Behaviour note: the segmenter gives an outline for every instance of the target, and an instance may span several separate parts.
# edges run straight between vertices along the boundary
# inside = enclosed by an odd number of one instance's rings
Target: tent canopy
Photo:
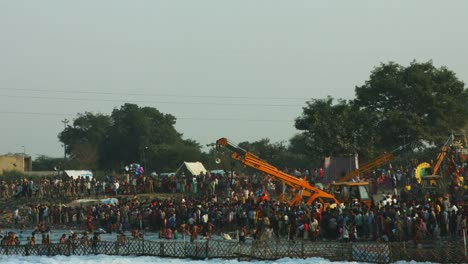
[[[80,175],[83,178],[90,177],[88,178],[93,178],[93,173],[91,171],[87,170],[65,170],[65,174],[68,176],[74,178],[72,179],[77,179]]]
[[[204,175],[207,171],[201,162],[185,162],[177,169],[176,174],[176,176],[180,176],[183,174],[188,174],[192,176],[197,176],[203,173]]]

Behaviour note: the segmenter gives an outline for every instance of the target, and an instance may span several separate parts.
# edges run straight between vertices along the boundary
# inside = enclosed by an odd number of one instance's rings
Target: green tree
[[[172,169],[183,161],[193,161],[200,157],[201,151],[200,145],[194,141],[190,140],[184,140],[181,134],[175,128],[176,118],[169,114],[164,114],[152,107],[140,107],[134,104],[127,104],[123,105],[120,109],[114,109],[111,116],[113,122],[106,139],[106,151],[109,155],[106,165],[109,168],[137,162],[145,166],[150,170],[167,170]]]
[[[464,126],[467,121],[468,109],[468,91],[465,87],[463,82],[456,77],[455,73],[444,67],[436,68],[431,61],[424,63],[418,63],[414,61],[407,68],[392,62],[383,64],[374,69],[365,85],[356,87],[356,98],[353,103],[361,109],[374,113],[377,118],[376,129],[380,135],[378,145],[382,148],[391,149],[410,141],[428,142],[436,145],[444,141],[451,132]]]
[[[82,114],[78,114],[78,117],[74,120],[72,125],[68,125],[58,136],[59,140],[65,145],[66,153],[69,155],[69,159],[65,165],[67,167],[85,169],[83,168],[93,169],[98,167],[107,156],[104,149],[104,143],[112,123],[111,117],[103,114],[95,114],[88,112]]]
[[[322,157],[336,155],[352,154],[357,152],[365,156],[375,151],[372,146],[377,136],[373,128],[375,120],[374,115],[370,112],[362,110],[348,102],[344,100],[339,100],[334,105],[334,99],[330,96],[325,99],[315,99],[307,102],[307,106],[303,108],[303,114],[295,120],[295,127],[299,130],[303,131],[301,137],[294,139],[293,146],[303,145],[304,153],[311,157]]]
[[[313,148],[308,148],[306,143],[307,139],[304,133],[300,133],[302,134],[297,134],[290,138],[287,152],[285,154],[285,159],[288,167],[294,167],[309,168],[307,169],[320,167],[323,162],[323,155],[317,154],[319,153],[313,152]]]
[[[43,155],[41,155],[32,161],[32,167],[34,171],[52,171],[56,168],[62,168],[64,162],[64,158],[54,158]]]
[[[202,154],[200,150],[201,146],[196,142],[192,140],[179,140],[172,144],[157,144],[151,145],[150,151],[148,151],[148,163],[146,164],[149,169],[155,170],[158,172],[169,172],[174,171],[185,161],[189,162],[202,161]]]
[[[174,170],[184,161],[197,161],[201,156],[201,146],[195,141],[182,138],[182,134],[175,129],[176,118],[171,115],[162,113],[151,107],[140,107],[134,104],[125,104],[118,109],[114,109],[110,116],[90,113],[78,114],[72,125],[65,128],[58,136],[61,142],[65,143],[69,160],[68,166],[75,168],[102,169],[118,170],[129,164],[136,162],[146,167],[147,172],[154,171],[158,172]]]

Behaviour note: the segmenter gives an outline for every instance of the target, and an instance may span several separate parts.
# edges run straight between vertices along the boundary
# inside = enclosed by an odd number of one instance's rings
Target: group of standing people
[[[256,239],[267,239],[278,238],[315,240],[336,239],[343,241],[374,240],[392,241],[434,239],[447,237],[458,238],[466,232],[466,210],[462,196],[463,190],[451,189],[442,196],[438,194],[422,193],[415,183],[410,180],[412,176],[410,170],[391,169],[377,174],[366,175],[377,188],[370,193],[384,195],[370,207],[359,203],[346,205],[342,204],[302,204],[294,206],[274,198],[286,192],[284,184],[273,177],[260,175],[237,175],[233,177],[208,174],[201,175],[195,179],[191,177],[174,177],[158,178],[141,175],[137,178],[126,175],[115,177],[107,177],[101,181],[94,178],[43,178],[39,180],[23,179],[9,184],[2,182],[0,195],[5,198],[18,197],[90,197],[103,194],[130,195],[119,198],[118,204],[98,204],[75,206],[68,206],[62,203],[30,204],[26,207],[25,215],[17,208],[13,214],[16,226],[20,228],[20,223],[31,226],[41,225],[66,228],[78,228],[93,233],[96,227],[112,232],[122,233],[126,231],[144,230],[158,232],[163,239],[176,239],[189,237],[192,241],[202,237],[209,240],[213,234],[225,234],[238,233],[241,241],[249,237]],[[177,194],[174,199],[162,199],[140,200],[136,194],[158,192],[163,190]],[[309,170],[294,169],[292,175],[312,176],[314,181],[320,181],[324,170]],[[262,195],[265,191],[270,194],[265,200]],[[403,188],[412,183],[413,189]],[[387,193],[382,193],[382,190],[391,190]]]

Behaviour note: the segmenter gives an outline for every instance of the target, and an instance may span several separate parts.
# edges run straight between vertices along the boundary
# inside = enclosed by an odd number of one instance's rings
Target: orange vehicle
[[[369,182],[356,182],[350,181],[361,174],[377,167],[384,163],[389,161],[393,159],[393,154],[387,152],[371,161],[366,163],[359,168],[355,170],[349,172],[344,176],[335,182],[331,183],[329,192],[335,196],[339,200],[346,204],[350,204],[356,201],[359,203],[365,204],[369,209],[372,204],[372,199],[369,193]]]
[[[293,196],[289,203],[291,205],[299,205],[305,198],[308,205],[312,205],[313,202],[317,201],[321,203],[325,210],[331,203],[340,204],[336,197],[324,191],[317,188],[304,179],[298,178],[288,174],[282,171],[251,153],[230,142],[226,138],[222,138],[216,141],[216,148],[226,148],[232,151],[231,158],[235,160],[239,161],[245,165],[267,174],[283,182],[293,190]]]
[[[369,193],[368,189],[369,183],[367,182],[333,182],[330,187],[330,193],[332,194],[339,200],[343,203],[349,205],[355,203],[359,204],[363,204],[369,208],[372,206],[372,199]]]
[[[454,136],[452,134],[447,140],[443,146],[441,150],[437,156],[437,159],[434,165],[432,167],[430,163],[424,162],[418,165],[415,172],[415,178],[418,183],[421,184],[424,189],[434,189],[439,192],[445,192],[445,184],[444,180],[442,176],[438,174],[443,161],[447,159],[447,170],[451,175],[453,184],[458,186],[463,184],[461,176],[454,159],[455,153],[454,155],[452,147],[459,148],[454,140]]]

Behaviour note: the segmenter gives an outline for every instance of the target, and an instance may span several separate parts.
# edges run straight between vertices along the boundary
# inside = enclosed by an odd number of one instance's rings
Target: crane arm
[[[315,199],[321,198],[332,199],[335,203],[339,203],[337,199],[332,195],[313,186],[305,180],[295,177],[284,172],[275,167],[251,153],[231,143],[226,138],[222,138],[216,141],[216,147],[225,147],[231,151],[232,151],[231,158],[239,161],[245,165],[270,175],[290,186],[298,190],[299,194],[294,197],[290,202],[290,204],[299,204],[303,197],[309,197],[307,202],[310,206]]]
[[[359,168],[350,172],[348,172],[345,176],[338,180],[336,181],[339,182],[345,182],[350,180],[364,172],[372,169],[384,163],[393,159],[393,154],[391,153],[385,153],[371,161],[366,163]]]
[[[432,173],[433,175],[437,175],[438,170],[439,170],[442,163],[449,149],[451,143],[453,139],[453,135],[451,135],[447,140],[443,146],[440,153],[439,153],[437,157],[437,161],[433,168],[433,172]]]

